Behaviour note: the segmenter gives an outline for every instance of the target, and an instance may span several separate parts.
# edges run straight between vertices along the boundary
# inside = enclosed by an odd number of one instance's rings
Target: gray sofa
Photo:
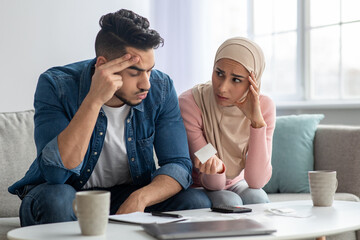
[[[35,157],[36,153],[33,137],[33,110],[13,113],[0,113],[0,175],[1,179],[0,184],[0,240],[6,239],[6,234],[9,230],[20,227],[18,215],[20,200],[15,196],[8,193],[7,188],[15,181],[22,177]],[[360,191],[360,127],[331,126],[325,125],[319,125],[316,132],[314,143],[314,147],[315,169],[332,169],[337,171],[339,184],[335,198],[339,200],[359,201]],[[269,195],[271,201],[310,199],[310,195],[306,193],[282,193]],[[352,232],[351,232],[329,237],[326,239],[347,240],[355,239],[360,240],[360,233]]]

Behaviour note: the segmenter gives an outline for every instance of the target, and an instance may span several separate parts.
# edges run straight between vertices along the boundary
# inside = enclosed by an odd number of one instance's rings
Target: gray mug
[[[73,209],[76,216],[77,216],[81,231],[83,235],[93,236],[105,234],[107,228],[108,220],[110,205],[110,192],[106,191],[81,191],[76,193],[76,196],[73,202]]]
[[[310,189],[311,196],[313,203],[314,207],[315,206],[327,207],[332,206],[334,198],[335,193],[338,186],[338,182],[336,176],[336,171],[322,170],[318,170],[320,171],[309,171],[308,174]]]

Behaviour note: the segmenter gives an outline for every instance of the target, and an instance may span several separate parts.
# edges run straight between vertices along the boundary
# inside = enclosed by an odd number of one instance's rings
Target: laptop
[[[150,235],[158,239],[175,239],[198,238],[215,237],[236,236],[240,236],[261,235],[270,234],[276,232],[276,229],[266,226],[254,220],[250,219],[239,219],[235,220],[217,220],[213,221],[193,222],[175,223],[157,224],[153,223],[149,224],[142,224],[143,229]]]

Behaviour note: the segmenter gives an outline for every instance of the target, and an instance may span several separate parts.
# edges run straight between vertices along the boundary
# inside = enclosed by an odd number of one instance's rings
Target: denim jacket
[[[107,127],[107,120],[104,110],[100,110],[85,157],[80,165],[73,169],[64,168],[58,149],[57,137],[67,126],[79,108],[90,88],[93,69],[96,59],[74,63],[61,67],[55,67],[48,70],[40,76],[36,90],[34,103],[35,111],[34,121],[35,125],[35,140],[37,151],[37,157],[23,178],[9,187],[9,193],[17,194],[22,198],[27,192],[27,187],[40,184],[46,182],[50,184],[68,184],[79,190],[84,186],[94,169],[102,149]],[[192,183],[191,173],[192,165],[189,157],[186,133],[178,104],[177,96],[171,79],[165,74],[157,70],[152,70],[150,78],[151,87],[146,98],[139,105],[132,107],[125,121],[125,135],[129,166],[133,184],[138,185],[148,185],[154,177],[161,174],[170,176],[177,181],[186,190]],[[154,148],[156,153],[160,168],[156,169],[153,154]]]

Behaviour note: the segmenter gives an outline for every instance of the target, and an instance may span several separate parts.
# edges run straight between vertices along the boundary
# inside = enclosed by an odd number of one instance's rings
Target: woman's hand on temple
[[[199,171],[200,172],[206,174],[214,174],[223,173],[224,169],[223,162],[215,155],[213,156],[203,164],[201,163],[199,159],[195,157],[194,161],[194,165]]]
[[[255,128],[260,128],[266,126],[266,124],[262,114],[260,106],[259,93],[259,88],[256,83],[256,78],[253,72],[251,72],[248,78],[250,84],[248,93],[244,100],[240,102],[235,102],[234,105],[236,105],[244,114],[251,122],[252,127]]]

